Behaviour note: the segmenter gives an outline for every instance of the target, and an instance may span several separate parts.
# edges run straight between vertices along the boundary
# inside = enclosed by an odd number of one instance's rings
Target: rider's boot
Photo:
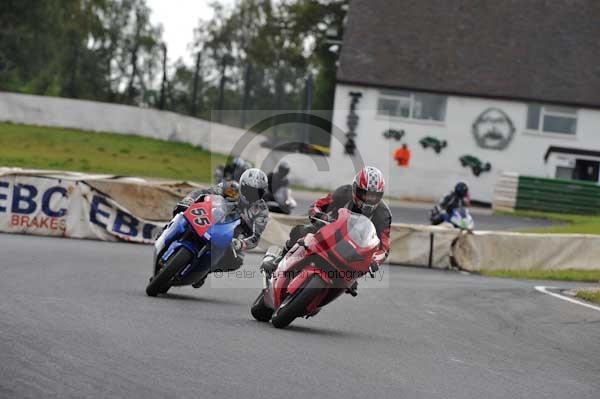
[[[355,281],[354,282],[350,287],[346,289],[346,293],[350,294],[351,296],[355,297],[358,295],[357,291],[358,283],[359,282]]]

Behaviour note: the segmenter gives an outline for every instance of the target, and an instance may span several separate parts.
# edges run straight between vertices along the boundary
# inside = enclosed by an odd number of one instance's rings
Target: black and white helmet
[[[240,178],[239,182],[241,195],[249,202],[252,203],[262,199],[268,187],[268,180],[266,174],[261,170],[257,168],[250,168],[244,172]]]

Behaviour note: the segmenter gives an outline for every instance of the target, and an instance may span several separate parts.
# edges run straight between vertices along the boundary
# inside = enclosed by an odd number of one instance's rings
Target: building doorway
[[[599,178],[600,166],[600,162],[596,161],[581,159],[576,159],[575,166],[573,174],[573,178],[577,180],[581,180],[594,182],[598,182]]]

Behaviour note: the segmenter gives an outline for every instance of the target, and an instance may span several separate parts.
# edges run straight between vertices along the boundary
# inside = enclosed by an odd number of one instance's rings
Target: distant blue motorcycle
[[[146,290],[148,296],[154,297],[160,294],[165,294],[171,287],[191,285],[197,288],[201,286],[214,267],[232,244],[235,229],[240,223],[238,212],[232,212],[232,205],[219,195],[205,195],[197,202],[193,204],[184,212],[177,214],[155,242],[153,263],[154,271]]]
[[[475,225],[474,221],[470,213],[467,208],[462,207],[456,208],[449,214],[443,211],[437,206],[431,210],[430,215],[430,219],[433,224],[449,225],[455,228],[459,229],[463,231],[471,231],[474,229]]]
[[[450,224],[454,227],[466,231],[472,231],[475,225],[474,221],[470,213],[467,208],[460,207],[453,210],[453,211],[450,215],[446,214],[445,217],[445,222]]]

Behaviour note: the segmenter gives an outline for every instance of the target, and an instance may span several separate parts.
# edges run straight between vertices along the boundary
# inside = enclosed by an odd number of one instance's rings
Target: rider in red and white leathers
[[[320,226],[319,220],[328,220],[337,218],[337,211],[343,207],[353,212],[362,214],[370,218],[376,229],[380,242],[380,247],[373,259],[373,263],[379,267],[386,259],[390,250],[390,231],[392,219],[392,215],[388,206],[382,199],[385,187],[385,183],[382,173],[377,168],[366,166],[356,176],[352,185],[343,185],[328,195],[315,201],[309,210],[309,216],[312,224],[295,226],[290,233],[290,237],[286,244],[286,251],[290,249],[298,240],[307,234],[316,232]]]

